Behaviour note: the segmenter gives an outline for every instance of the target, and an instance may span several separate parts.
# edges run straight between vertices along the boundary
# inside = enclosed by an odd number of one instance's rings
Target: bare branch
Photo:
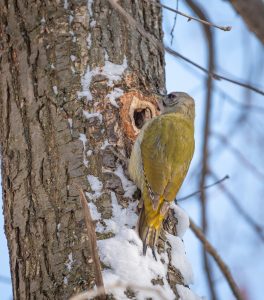
[[[230,178],[229,175],[227,175],[222,178],[223,179],[218,180],[215,182],[206,186],[203,186],[203,190],[210,188],[217,185]],[[200,190],[198,190],[190,194],[175,200],[175,204],[176,203],[180,201],[182,201],[190,198],[201,193],[202,191]]]
[[[93,259],[94,265],[95,281],[97,288],[101,291],[99,299],[104,300],[106,299],[105,291],[101,269],[100,260],[98,255],[97,244],[97,240],[93,222],[92,219],[90,211],[86,197],[82,189],[79,185],[75,184],[78,188],[80,193],[80,198],[83,209],[85,222],[86,223],[87,233],[91,247],[92,261]]]
[[[170,33],[171,37],[171,46],[172,46],[174,38],[174,31],[176,26],[177,18],[177,14],[175,14],[174,19],[173,25]],[[178,10],[179,2],[179,0],[176,0],[176,10]],[[155,3],[157,3],[156,1]]]
[[[154,36],[145,31],[144,27],[140,24],[129,14],[117,3],[117,0],[107,0],[111,5],[111,6],[119,12],[126,20],[131,26],[138,30],[139,33],[151,42],[151,44],[162,52],[165,50],[172,55],[185,61],[191,64],[201,70],[207,74],[209,74],[213,79],[217,79],[219,80],[221,79],[232,83],[249,89],[264,96],[264,92],[259,89],[248,84],[237,81],[211,72],[194,62],[177,52],[166,46],[164,47],[161,41],[157,40]]]
[[[208,151],[209,145],[209,140],[211,123],[211,119],[212,97],[214,85],[212,76],[208,75],[206,82],[206,99],[205,106],[203,131],[202,152],[202,170],[200,180],[200,186],[201,194],[200,192],[201,211],[202,229],[205,235],[208,229],[207,216],[207,199],[205,191],[203,188],[205,184],[206,179],[209,173]],[[208,53],[208,65],[209,73],[214,73],[215,65],[215,60],[214,37],[211,28],[203,24],[202,27],[206,38]],[[218,299],[217,292],[213,278],[213,271],[206,251],[204,247],[202,250],[204,267],[205,271],[211,299],[216,300]],[[206,20],[208,19],[206,15],[199,5],[191,0],[186,0],[187,4],[198,17],[202,19]]]
[[[216,250],[210,243],[206,238],[201,229],[197,226],[195,224],[191,218],[190,219],[190,227],[198,239],[202,242],[203,246],[207,252],[211,255],[219,267],[227,281],[236,299],[240,300],[244,300],[235,281],[233,278],[231,273],[228,267],[217,252]]]
[[[106,286],[106,287],[109,292],[112,290],[120,288],[130,288],[132,289],[144,291],[152,293],[156,293],[159,297],[158,299],[165,300],[167,299],[164,294],[161,290],[156,288],[153,285],[153,288],[147,288],[149,287],[133,284],[126,284],[120,281],[119,281],[114,284]],[[103,290],[100,288],[96,289],[98,290],[92,290],[85,292],[79,294],[71,298],[70,300],[79,300],[92,299],[99,296],[103,295]]]
[[[233,28],[230,26],[222,26],[216,25],[212,23],[205,20],[201,19],[191,16],[188,15],[182,12],[177,9],[174,9],[163,4],[158,3],[153,1],[154,2],[156,6],[161,7],[173,12],[182,16],[188,19],[188,21],[194,20],[201,23],[205,25],[214,27],[224,31],[229,31]]]
[[[249,84],[245,83],[235,80],[231,79],[221,75],[211,72],[205,68],[189,59],[178,52],[174,50],[167,46],[164,47],[167,52],[175,57],[181,58],[183,60],[189,63],[202,71],[207,74],[208,74],[214,78],[212,79],[219,80],[223,80],[234,84],[251,90],[263,96],[264,96],[264,91],[261,90]]]
[[[220,95],[221,97],[226,99],[233,107],[237,107],[238,109],[242,109],[240,108],[247,110],[247,115],[249,109],[253,111],[252,112],[259,114],[264,114],[264,107],[262,106],[257,105],[250,103],[251,104],[247,104],[240,102],[225,92],[225,91],[218,87],[216,87],[217,91]]]
[[[236,157],[237,158],[256,176],[263,182],[264,178],[264,173],[263,173],[253,164],[248,160],[242,152],[231,144],[225,136],[220,133],[213,131],[215,132],[211,132],[212,136],[216,137],[218,139],[230,149]]]
[[[224,192],[231,202],[231,203],[237,211],[245,220],[248,224],[254,231],[259,238],[260,238],[263,243],[264,241],[264,230],[263,226],[259,225],[247,212],[240,204],[239,202],[233,194],[229,191],[227,187],[222,184],[220,184],[220,187],[223,192]],[[211,171],[211,176],[215,179],[213,180],[217,180],[217,176],[212,172]]]

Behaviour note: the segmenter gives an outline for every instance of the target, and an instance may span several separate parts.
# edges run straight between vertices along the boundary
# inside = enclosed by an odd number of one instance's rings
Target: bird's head
[[[173,92],[163,97],[161,110],[162,114],[178,112],[183,114],[192,119],[194,119],[195,113],[195,105],[194,100],[191,96],[184,92]]]

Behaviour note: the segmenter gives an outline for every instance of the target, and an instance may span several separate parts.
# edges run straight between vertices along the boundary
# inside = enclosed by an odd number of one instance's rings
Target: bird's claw
[[[146,256],[146,253],[148,246],[144,241],[143,246],[143,255]],[[152,253],[152,254],[155,260],[157,261],[157,258],[154,246],[152,249],[151,247]]]

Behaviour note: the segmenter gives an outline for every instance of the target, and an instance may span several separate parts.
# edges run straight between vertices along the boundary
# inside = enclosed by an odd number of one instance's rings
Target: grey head
[[[191,96],[184,92],[172,92],[167,95],[163,97],[161,110],[163,115],[164,114],[170,113],[174,113],[178,112],[183,114],[187,117],[193,119],[194,119],[195,113],[195,105],[194,100]]]

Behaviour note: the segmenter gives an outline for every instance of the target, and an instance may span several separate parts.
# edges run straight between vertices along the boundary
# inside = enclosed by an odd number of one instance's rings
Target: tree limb
[[[203,187],[204,187],[207,176],[209,173],[208,152],[209,142],[212,111],[211,113],[212,102],[213,84],[213,80],[212,76],[207,76],[206,87],[206,96],[203,131],[202,152],[202,169],[200,181],[200,186],[201,194],[200,192],[201,211],[202,229],[205,235],[206,235],[208,229],[207,218],[207,204],[206,193]],[[211,28],[202,23],[202,27],[206,38],[208,53],[208,67],[209,73],[214,73],[215,65],[215,58],[214,37]],[[213,270],[207,255],[205,248],[203,248],[203,259],[204,267],[206,274],[208,285],[210,291],[210,295],[212,300],[217,300],[218,298],[217,293],[214,282],[212,278],[213,274]],[[201,7],[191,0],[186,0],[187,4],[198,17],[202,19],[207,21],[208,19]]]
[[[264,173],[257,168],[252,162],[248,160],[244,154],[237,148],[232,145],[226,137],[222,134],[214,131],[215,132],[211,132],[212,136],[213,136],[219,140],[226,146],[227,146],[230,150],[235,156],[237,158],[248,168],[251,172],[263,182],[264,180]]]
[[[227,175],[222,178],[223,179],[218,180],[215,182],[211,184],[204,186],[203,187],[201,191],[201,189],[190,194],[182,197],[178,199],[175,200],[176,205],[177,203],[177,202],[181,201],[186,200],[196,195],[201,193],[202,191],[203,190],[204,190],[219,184],[226,180],[230,178],[229,175]]]
[[[259,225],[247,212],[240,204],[239,202],[234,195],[230,192],[228,188],[221,183],[220,184],[220,189],[224,192],[231,202],[231,203],[237,211],[245,220],[248,224],[253,230],[256,234],[261,240],[263,243],[264,241],[264,230],[263,226]],[[217,177],[215,173],[211,172],[211,176],[215,179],[213,180],[217,180]]]
[[[218,74],[216,73],[211,72],[205,68],[198,64],[194,62],[188,58],[176,51],[167,46],[165,46],[165,48],[166,52],[167,52],[175,57],[180,58],[185,61],[199,69],[205,73],[208,74],[214,78],[212,79],[219,80],[223,80],[234,84],[251,90],[263,96],[264,96],[264,91],[261,90],[247,83],[245,83],[235,80],[229,78]]]
[[[222,272],[226,279],[234,295],[237,300],[243,300],[243,298],[235,281],[233,278],[231,273],[228,267],[222,259],[215,249],[206,238],[201,229],[195,225],[195,224],[191,218],[190,219],[190,227],[193,232],[196,236],[202,243],[205,249],[213,258]]]
[[[157,2],[155,2],[155,5],[159,7],[161,7],[173,12],[182,16],[188,19],[188,21],[194,20],[203,24],[207,26],[209,26],[217,28],[224,31],[229,31],[233,28],[230,26],[220,26],[212,23],[206,20],[197,18],[186,14],[182,12],[177,9],[174,9],[163,4],[161,4]]]
[[[99,297],[98,295],[98,299],[105,300],[106,298],[105,291],[102,274],[101,269],[100,259],[99,259],[97,247],[97,240],[93,222],[92,219],[90,211],[86,197],[81,187],[80,186],[75,184],[78,188],[80,193],[80,198],[83,209],[85,222],[87,230],[87,233],[91,247],[91,251],[93,263],[94,263],[95,281],[97,287],[101,292]]]

